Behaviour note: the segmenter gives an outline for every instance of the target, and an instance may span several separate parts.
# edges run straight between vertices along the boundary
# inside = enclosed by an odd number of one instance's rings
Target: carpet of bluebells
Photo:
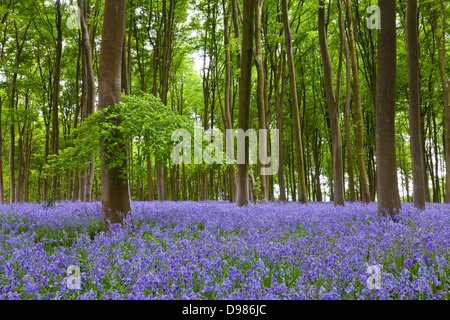
[[[426,211],[420,211],[405,203],[396,223],[377,214],[377,204],[347,203],[346,207],[333,207],[332,203],[311,203],[307,205],[296,203],[268,203],[239,208],[227,202],[133,202],[131,219],[121,228],[114,228],[109,232],[102,232],[101,203],[58,202],[51,205],[28,203],[0,206],[0,299],[346,299],[450,299],[450,205],[428,203]],[[81,274],[81,290],[71,288],[68,282],[71,265],[79,266]],[[375,265],[380,268],[378,289],[368,286],[375,274],[368,273],[368,268]]]

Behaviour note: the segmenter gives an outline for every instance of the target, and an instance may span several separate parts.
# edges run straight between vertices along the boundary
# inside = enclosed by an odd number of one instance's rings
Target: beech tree
[[[104,110],[109,108],[113,110],[114,105],[120,103],[121,99],[121,75],[123,43],[125,34],[126,12],[126,0],[106,0],[105,4],[102,37],[99,62],[99,86],[98,91],[99,99],[98,110]],[[125,171],[127,166],[126,155],[127,146],[119,130],[112,128],[112,135],[115,141],[100,141],[101,148],[100,150],[102,161],[101,169],[102,173],[101,179],[102,183],[102,210],[105,220],[105,229],[109,228],[107,221],[108,220],[113,224],[123,222],[123,217],[127,215],[130,211],[130,196]],[[108,111],[104,116],[108,118]],[[114,143],[114,148],[109,144]]]
[[[318,18],[319,40],[323,65],[325,81],[325,88],[329,115],[332,140],[332,154],[334,187],[333,194],[334,206],[340,205],[345,206],[344,185],[344,180],[343,165],[342,152],[341,133],[338,107],[333,87],[331,59],[329,55],[327,38],[326,38],[324,1],[319,0]]]
[[[401,206],[398,188],[397,171],[397,165],[395,141],[395,112],[396,90],[396,70],[397,64],[396,51],[396,1],[388,0],[380,0],[379,5],[381,12],[381,26],[378,37],[378,68],[377,87],[376,110],[376,141],[377,163],[377,183],[378,205],[378,212],[383,215],[389,215],[393,216],[399,212]]]
[[[239,109],[238,128],[243,130],[245,132],[249,129],[250,119],[251,82],[251,77],[253,41],[254,2],[253,0],[244,1],[243,8],[243,18],[241,54],[241,69],[239,87]],[[237,198],[236,202],[237,206],[241,206],[248,205],[249,201],[249,142],[247,138],[245,140],[245,164],[237,164]]]
[[[411,150],[411,161],[413,184],[413,202],[414,206],[425,210],[425,191],[423,169],[424,171],[420,117],[420,102],[419,71],[419,59],[417,13],[417,0],[407,0],[406,5],[406,32],[407,48],[408,70],[409,98],[409,127]]]

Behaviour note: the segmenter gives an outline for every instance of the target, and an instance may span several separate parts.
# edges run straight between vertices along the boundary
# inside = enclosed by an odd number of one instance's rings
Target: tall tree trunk
[[[162,22],[164,29],[163,47],[162,58],[162,65],[160,69],[160,89],[161,87],[160,96],[161,100],[164,105],[167,105],[168,85],[170,65],[171,65],[172,32],[172,29],[170,28],[173,18],[174,11],[173,0],[169,0],[169,7],[167,10],[167,1],[163,0],[162,15]],[[168,200],[168,195],[166,191],[167,186],[164,180],[164,170],[167,170],[165,166],[162,166],[162,162],[157,159],[156,161],[157,179],[158,196],[158,200],[163,201]]]
[[[90,33],[87,27],[86,19],[89,12],[89,1],[85,0],[77,0],[81,10],[80,16],[80,20],[82,39],[81,43],[82,47],[83,65],[83,98],[82,100],[83,120],[95,112],[95,81],[92,60],[92,51],[90,39]],[[87,174],[82,176],[81,183],[84,185],[80,188],[82,191],[81,200],[86,201],[92,201],[92,195],[93,183],[95,172],[95,157],[94,155],[83,171]]]
[[[406,7],[406,31],[407,49],[408,71],[409,97],[409,121],[410,141],[411,161],[413,184],[413,205],[418,208],[425,209],[425,196],[423,155],[421,134],[420,111],[420,98],[419,75],[419,62],[418,39],[417,10],[417,0],[407,0]]]
[[[354,34],[353,19],[351,9],[350,0],[346,0],[346,9],[348,25],[348,38],[350,46],[350,50],[352,63],[352,71],[354,83],[353,87],[354,101],[354,114],[355,132],[356,148],[357,160],[361,189],[361,197],[362,202],[369,203],[371,199],[364,162],[364,143],[363,120],[361,102],[359,71],[356,47],[356,43]]]
[[[379,0],[379,6],[382,13],[381,18],[381,29],[379,30],[378,45],[378,69],[377,86],[376,109],[376,141],[377,163],[377,180],[378,210],[379,214],[393,216],[398,213],[401,208],[401,204],[399,195],[397,173],[397,164],[395,142],[395,110],[396,88],[396,1],[388,0]]]
[[[56,58],[54,64],[54,75],[52,95],[52,154],[57,156],[59,148],[59,119],[58,115],[59,109],[58,102],[59,104],[60,73],[60,66],[62,50],[62,42],[61,9],[61,5],[60,0],[56,0],[57,15],[56,20],[57,35],[56,44]],[[57,175],[53,171],[52,176],[52,193],[53,197],[56,197],[58,179]]]
[[[349,179],[350,202],[356,201],[355,187],[353,165],[353,156],[351,140],[350,133],[350,114],[351,94],[352,90],[351,71],[351,67],[350,54],[346,37],[345,29],[345,25],[343,17],[341,15],[340,25],[341,23],[341,40],[344,45],[344,48],[346,60],[346,97],[344,113],[345,123],[345,140],[347,159],[347,168]],[[344,3],[339,0],[340,11],[344,7]]]
[[[1,96],[0,97],[0,204],[3,204],[5,201],[5,199],[3,173],[3,141],[2,126],[1,117],[3,104],[3,100]]]
[[[297,92],[296,80],[294,62],[292,48],[292,38],[290,28],[288,13],[288,7],[287,0],[282,0],[282,12],[286,44],[286,51],[289,73],[291,104],[294,126],[294,130],[297,164],[300,202],[307,204],[308,202],[305,178],[303,154],[302,138],[299,114],[299,108]]]
[[[439,65],[442,87],[442,94],[444,118],[444,147],[446,170],[446,186],[444,198],[444,203],[450,203],[450,132],[449,134],[450,126],[450,78],[447,80],[446,71],[446,49],[445,42],[447,33],[446,32],[447,25],[446,24],[446,9],[443,0],[440,0],[440,4],[442,13],[442,23],[439,34],[437,26],[437,22],[436,11],[433,12],[432,28],[436,31],[434,32],[439,55]]]
[[[230,45],[228,29],[228,22],[229,20],[225,4],[225,0],[222,1],[224,16],[224,36],[225,58],[225,95],[224,99],[225,107],[225,117],[226,129],[233,129],[233,118],[231,104],[232,97],[231,92],[232,71],[231,66],[231,62]],[[230,202],[236,202],[236,175],[235,171],[234,166],[230,165],[228,169],[230,181],[230,187],[231,191],[230,196]],[[183,168],[184,171],[184,165]]]
[[[283,143],[283,136],[282,132],[283,126],[283,122],[282,120],[283,114],[284,96],[286,84],[285,69],[286,62],[285,61],[285,54],[283,50],[280,59],[280,65],[275,78],[275,86],[276,114],[277,128],[279,131],[278,152],[279,156],[279,161],[278,180],[280,192],[280,201],[286,202],[287,201],[285,180],[284,176]],[[281,94],[280,92],[279,83],[279,79],[281,75]]]
[[[340,205],[345,206],[344,183],[341,134],[338,107],[336,103],[336,98],[334,94],[332,74],[332,65],[328,50],[325,26],[325,5],[323,0],[319,0],[318,21],[319,35],[319,39],[324,70],[324,78],[330,124],[332,141],[333,175],[333,198],[334,206]]]
[[[241,74],[239,86],[239,109],[238,128],[243,130],[245,132],[249,129],[250,119],[251,82],[252,54],[253,40],[254,0],[249,0],[243,2],[243,23],[241,66]],[[236,202],[237,206],[249,205],[249,143],[248,139],[245,139],[245,163],[241,164],[237,163],[237,197]]]
[[[258,110],[259,130],[267,130],[266,117],[266,108],[267,92],[265,91],[266,83],[265,73],[263,59],[261,37],[261,19],[264,0],[256,0],[255,13],[255,61],[257,72],[257,102]],[[257,196],[260,201],[268,201],[269,197],[268,186],[268,176],[262,174],[263,163],[259,159],[258,163],[260,184],[260,192]],[[263,152],[267,153],[268,149],[268,145],[267,140],[258,146]]]
[[[126,22],[126,0],[105,0],[103,29],[99,63],[99,111],[121,102],[121,76],[122,54]],[[112,224],[117,223],[123,223],[123,219],[122,214],[127,215],[131,211],[128,184],[124,174],[127,164],[127,160],[121,160],[114,168],[109,168],[110,163],[118,161],[113,153],[118,153],[125,157],[127,148],[124,138],[120,132],[114,132],[113,135],[117,142],[117,146],[113,151],[109,150],[107,143],[103,141],[100,142],[100,153],[102,160],[102,210],[105,220],[105,229],[110,229],[106,221],[108,218]]]

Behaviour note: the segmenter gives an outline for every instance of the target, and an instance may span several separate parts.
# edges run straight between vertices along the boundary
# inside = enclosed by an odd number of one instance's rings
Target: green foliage
[[[194,127],[188,118],[174,113],[169,107],[165,106],[156,98],[148,94],[140,96],[123,96],[121,103],[96,112],[90,116],[77,128],[72,133],[73,145],[66,148],[57,156],[52,158],[47,168],[47,173],[53,171],[61,173],[68,169],[81,168],[99,153],[100,140],[104,147],[104,154],[111,169],[117,166],[126,159],[127,155],[117,152],[118,145],[131,141],[138,147],[143,148],[162,161],[166,160],[174,145],[171,140],[172,132],[177,129],[184,128],[192,132]]]

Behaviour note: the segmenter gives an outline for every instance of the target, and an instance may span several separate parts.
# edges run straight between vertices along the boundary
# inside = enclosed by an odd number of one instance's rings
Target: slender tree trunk
[[[422,146],[422,155],[423,159],[422,159],[424,167],[423,174],[425,193],[425,202],[431,202],[431,199],[429,186],[429,182],[427,170],[426,154],[425,141],[425,124],[424,126],[425,118],[424,120],[425,115],[424,115],[420,122],[421,124],[421,136],[422,142],[421,140]]]
[[[89,11],[89,1],[83,0],[77,0],[81,9],[80,20],[82,39],[82,43],[83,67],[84,71],[83,76],[83,105],[82,109],[84,110],[83,115],[83,120],[95,112],[95,81],[92,60],[92,51],[90,39],[90,33],[87,27],[86,21]],[[93,156],[87,165],[85,170],[86,176],[82,178],[81,183],[84,184],[81,188],[82,192],[81,199],[84,201],[92,201],[92,193],[95,170],[95,156]]]
[[[425,209],[425,196],[423,155],[421,134],[420,113],[420,98],[419,75],[419,62],[418,39],[417,10],[417,0],[407,0],[406,7],[406,31],[407,49],[408,71],[409,97],[409,121],[410,141],[411,161],[413,184],[413,205],[418,208]]]
[[[286,50],[289,73],[290,89],[291,103],[294,126],[294,130],[296,153],[299,187],[299,195],[300,197],[299,202],[307,204],[308,202],[305,178],[303,154],[302,138],[299,114],[299,108],[297,92],[296,80],[294,62],[292,50],[292,38],[290,28],[288,13],[288,7],[287,0],[282,0],[282,11],[286,44]]]
[[[1,96],[0,97],[0,204],[3,204],[5,201],[4,185],[3,174],[3,141],[2,126],[1,117],[3,105],[3,100]]]
[[[350,201],[352,202],[356,201],[355,187],[353,167],[353,156],[351,140],[350,133],[350,114],[351,94],[352,90],[351,73],[351,67],[350,54],[346,37],[344,20],[342,16],[340,21],[342,33],[341,34],[341,40],[344,45],[344,48],[346,60],[346,99],[344,112],[345,124],[345,142],[347,154],[347,169],[349,177],[349,181]],[[343,2],[339,0],[341,11],[343,7]]]
[[[283,141],[283,122],[282,120],[283,114],[284,96],[286,84],[285,69],[285,54],[282,50],[282,58],[280,58],[280,65],[275,82],[275,89],[276,111],[277,128],[279,131],[278,152],[279,156],[279,161],[278,180],[280,192],[280,201],[286,202],[287,201],[285,180],[284,176]],[[280,95],[279,82],[279,77],[281,76],[282,85],[281,86],[281,93]]]
[[[450,126],[450,78],[447,80],[446,71],[446,49],[445,42],[447,33],[446,32],[447,25],[446,22],[446,9],[443,0],[440,0],[440,3],[442,15],[442,20],[441,33],[439,34],[437,27],[437,23],[436,12],[433,13],[434,17],[432,25],[436,32],[434,32],[439,55],[439,65],[442,87],[442,94],[444,118],[444,147],[446,170],[446,176],[445,180],[446,184],[444,199],[444,203],[450,203],[450,132],[449,134]]]
[[[230,44],[228,30],[228,20],[229,22],[228,14],[224,14],[224,36],[225,58],[225,98],[224,96],[225,107],[226,129],[233,129],[233,118],[231,106],[231,88],[232,74],[231,63]],[[230,202],[236,202],[236,175],[235,171],[234,166],[230,165],[228,168],[230,183]],[[226,12],[225,0],[223,0],[222,3],[224,12]],[[183,168],[184,171],[184,165]]]
[[[354,32],[353,21],[350,3],[350,0],[344,0],[346,1],[348,28],[348,38],[350,46],[350,50],[352,63],[352,71],[354,83],[353,87],[354,101],[354,116],[355,130],[356,148],[357,160],[361,189],[361,194],[362,202],[369,203],[371,199],[364,162],[364,142],[363,121],[360,90],[359,70]]]
[[[407,162],[406,157],[405,146],[405,142],[403,138],[402,139],[402,146],[401,144],[402,151],[404,171],[404,175],[405,177],[404,179],[405,183],[405,187],[407,196],[407,202],[410,202],[409,185],[409,175]]]
[[[435,166],[435,190],[433,198],[434,198],[434,202],[441,202],[441,192],[439,180],[440,180],[439,167],[439,159],[438,157],[439,153],[439,149],[437,137],[437,131],[436,118],[434,110],[433,110],[432,114],[433,128],[433,142],[434,140],[433,146],[434,150]]]
[[[73,184],[73,190],[72,197],[72,201],[80,200],[79,197],[79,192],[80,182],[79,184],[80,177],[80,173],[79,169],[76,169],[74,173]]]
[[[266,81],[265,74],[262,51],[261,34],[261,19],[264,0],[256,0],[255,13],[255,61],[257,72],[257,102],[258,110],[259,130],[267,130],[266,117],[266,111],[267,107],[266,105],[267,93],[265,90],[265,85]],[[258,161],[260,185],[260,192],[257,196],[260,201],[268,201],[269,197],[268,186],[268,176],[260,174],[264,165],[259,161]],[[258,148],[262,148],[263,152],[267,152],[268,146],[267,140]]]
[[[62,41],[61,10],[60,6],[61,6],[60,0],[56,0],[57,15],[56,24],[57,31],[56,48],[56,57],[54,65],[54,75],[52,95],[52,154],[57,156],[59,148],[59,117],[58,115],[59,109],[58,102],[59,104],[60,72],[60,66],[62,50]],[[52,173],[52,195],[56,197],[58,177],[55,173]]]
[[[376,110],[376,141],[377,163],[377,180],[378,210],[379,214],[393,216],[399,212],[401,205],[398,188],[396,151],[395,144],[395,109],[396,87],[396,1],[388,0],[379,0],[379,6],[382,13],[381,18],[381,28],[379,32],[378,43],[378,68],[377,87]]]
[[[231,0],[232,10],[232,18],[234,34],[237,43],[241,43],[240,37],[240,33],[238,17],[238,13],[237,13],[239,5],[239,0]],[[238,69],[242,68],[241,67],[241,54],[239,48],[236,48],[236,60]]]
[[[153,170],[152,161],[150,153],[148,153],[147,156],[147,174],[148,194],[148,200],[150,201],[154,201],[154,194],[153,175]]]
[[[319,0],[318,20],[319,34],[319,39],[323,64],[325,81],[325,86],[330,124],[332,141],[333,175],[334,182],[333,185],[333,201],[335,206],[341,205],[345,207],[344,182],[341,134],[338,107],[336,103],[336,98],[334,94],[332,74],[332,65],[328,50],[325,26],[325,12],[323,0]]]

